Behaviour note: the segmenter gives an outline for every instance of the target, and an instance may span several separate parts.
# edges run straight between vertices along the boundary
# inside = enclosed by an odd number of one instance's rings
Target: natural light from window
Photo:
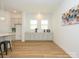
[[[37,20],[31,20],[30,25],[31,23],[31,27],[29,28],[33,29],[37,28]]]
[[[48,20],[39,20],[41,21],[35,20],[31,20],[30,23],[30,29],[36,29],[34,28],[43,29],[48,29]]]
[[[48,20],[41,20],[41,29],[48,29]]]

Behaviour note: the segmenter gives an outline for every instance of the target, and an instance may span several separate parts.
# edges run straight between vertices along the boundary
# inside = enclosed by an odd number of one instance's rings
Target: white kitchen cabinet
[[[21,40],[22,38],[22,25],[18,24],[17,26],[16,24],[16,40]]]
[[[53,33],[49,32],[51,33],[41,33],[29,32],[30,33],[25,33],[25,40],[52,40],[53,38]]]

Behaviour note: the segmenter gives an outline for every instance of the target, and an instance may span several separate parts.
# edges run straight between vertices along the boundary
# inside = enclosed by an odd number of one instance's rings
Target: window
[[[30,24],[31,24],[30,28],[33,29],[37,28],[37,20],[31,20]]]
[[[48,20],[41,20],[41,29],[48,29]]]

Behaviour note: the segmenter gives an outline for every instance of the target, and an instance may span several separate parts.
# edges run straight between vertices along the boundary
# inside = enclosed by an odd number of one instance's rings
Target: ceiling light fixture
[[[5,17],[0,17],[0,20],[5,20]]]
[[[36,18],[40,20],[40,19],[44,18],[43,17],[41,13],[38,13],[36,17]]]

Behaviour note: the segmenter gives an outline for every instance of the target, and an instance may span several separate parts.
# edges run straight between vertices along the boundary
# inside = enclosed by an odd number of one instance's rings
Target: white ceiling
[[[35,12],[50,12],[54,11],[57,7],[58,5],[58,8],[62,0],[0,0],[0,1],[4,6],[5,9],[9,10],[13,10],[13,9],[22,11]]]

